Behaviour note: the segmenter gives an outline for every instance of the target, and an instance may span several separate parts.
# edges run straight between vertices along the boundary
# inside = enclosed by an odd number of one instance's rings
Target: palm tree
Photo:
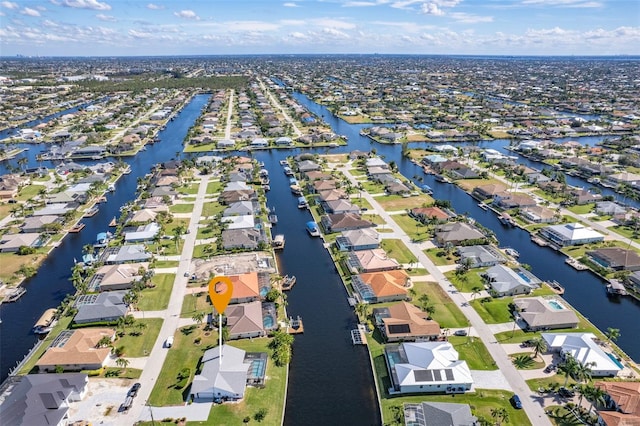
[[[179,250],[181,237],[186,231],[186,227],[183,225],[179,225],[173,229],[173,233],[176,243],[176,249]]]
[[[482,287],[478,286],[474,286],[472,289],[472,301],[480,294],[483,289]]]
[[[559,372],[565,375],[565,381],[563,386],[566,387],[568,382],[569,378],[570,377],[574,376],[578,368],[578,364],[579,364],[571,354],[566,354],[565,357],[564,362],[558,366],[558,372]]]
[[[199,325],[202,323],[205,315],[204,312],[200,311],[196,311],[192,316],[192,320],[193,320]]]
[[[107,347],[111,346],[112,342],[111,338],[108,336],[104,336],[97,342],[96,347],[98,348]]]
[[[588,398],[591,403],[588,412],[590,414],[594,406],[602,406],[606,403],[605,399],[608,393],[603,389],[595,386],[588,396]]]
[[[123,369],[127,368],[130,363],[130,361],[124,358],[120,357],[116,359],[115,362],[117,366]]]
[[[594,361],[586,364],[578,363],[578,366],[575,371],[574,376],[579,383],[585,382],[589,382],[591,380],[592,374],[591,366],[596,365]]]
[[[369,308],[370,308],[369,304],[361,302],[359,302],[356,306],[356,311],[358,316],[360,317],[361,321],[366,321],[369,314]]]
[[[545,352],[547,350],[547,346],[546,341],[542,338],[536,338],[531,342],[531,346],[534,350],[534,358],[537,358],[539,353],[541,352]]]
[[[507,421],[508,423],[509,416],[507,411],[506,408],[502,407],[500,408],[492,408],[491,411],[491,415],[496,421],[498,426],[503,422],[501,421]]]
[[[621,334],[619,329],[615,328],[608,327],[606,332],[605,334],[607,338],[610,343],[613,341],[617,340],[620,336]]]

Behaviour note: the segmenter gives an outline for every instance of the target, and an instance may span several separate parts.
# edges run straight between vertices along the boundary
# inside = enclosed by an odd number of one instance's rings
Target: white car
[[[173,344],[174,338],[173,336],[169,336],[166,340],[165,343],[165,347],[170,348],[171,348]]]

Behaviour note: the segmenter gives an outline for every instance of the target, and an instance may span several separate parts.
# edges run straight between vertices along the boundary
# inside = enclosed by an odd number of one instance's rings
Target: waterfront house
[[[554,225],[542,228],[539,232],[540,236],[561,247],[568,246],[586,244],[598,242],[602,242],[605,236],[596,231],[579,223],[569,223],[565,224]]]
[[[226,325],[229,331],[229,339],[236,339],[260,337],[265,336],[266,332],[264,328],[262,310],[262,305],[260,301],[256,301],[248,303],[242,303],[228,306],[225,311],[226,321]]]
[[[54,204],[48,204],[43,207],[32,212],[31,216],[44,216],[51,215],[60,216],[64,216],[67,212],[75,210],[78,208],[78,205],[73,203],[58,203]]]
[[[434,426],[439,425],[462,426],[477,426],[477,418],[472,415],[471,409],[468,404],[424,401],[420,403],[404,403],[403,407],[405,422],[405,426]]]
[[[91,294],[81,295],[75,302],[74,306],[78,311],[73,320],[75,324],[83,324],[99,322],[109,322],[116,321],[127,314],[128,310],[128,305],[124,302],[124,298],[127,293],[126,291],[111,291],[95,294]]]
[[[499,264],[490,268],[483,273],[481,275],[491,288],[491,292],[498,297],[507,296],[512,296],[520,294],[528,294],[532,291],[534,287],[539,287],[540,280],[535,277],[523,269],[517,271],[506,266]]]
[[[640,271],[636,271],[631,273],[628,277],[629,282],[633,287],[636,292],[640,292]]]
[[[142,274],[149,269],[149,262],[143,262],[141,263],[132,263],[101,266],[91,278],[88,286],[90,291],[95,291],[97,290],[101,292],[105,291],[126,290],[131,289],[134,283],[142,278]]]
[[[387,194],[396,195],[403,195],[411,193],[411,191],[404,183],[400,182],[396,179],[393,180],[385,184],[385,189]]]
[[[321,170],[321,166],[317,163],[313,161],[309,160],[301,160],[303,161],[299,161],[296,165],[297,169],[300,173],[304,173],[312,171],[317,171]]]
[[[257,201],[258,197],[257,193],[252,189],[248,189],[246,190],[239,190],[227,191],[223,192],[219,195],[218,200],[221,204],[225,205],[229,205],[236,202],[243,201]]]
[[[19,252],[20,247],[31,247],[35,248],[41,246],[42,240],[39,233],[19,233],[17,234],[5,234],[0,237],[0,252],[5,253]]]
[[[233,148],[235,147],[235,141],[231,139],[221,139],[216,143],[216,147],[220,149]]]
[[[243,350],[225,344],[206,350],[202,358],[200,373],[194,377],[190,390],[190,399],[195,402],[207,402],[238,401],[244,398],[245,390],[247,385],[264,385],[267,361],[267,353],[248,353]]]
[[[576,328],[580,322],[574,311],[556,298],[530,297],[526,298],[515,298],[513,303],[516,307],[516,315],[527,324],[527,330],[533,331],[564,328]]]
[[[126,243],[141,242],[148,242],[153,240],[160,231],[160,226],[157,222],[152,222],[145,225],[134,227],[128,227],[123,230],[124,238]]]
[[[571,189],[570,192],[572,198],[577,205],[583,205],[587,204],[594,203],[602,199],[602,195],[598,193],[594,193],[582,188],[578,188],[576,189]]]
[[[62,373],[60,374],[31,374],[13,377],[11,386],[7,387],[0,397],[0,424],[7,425],[52,425],[63,426],[68,424],[70,406],[74,402],[81,401],[86,395],[88,388],[89,380],[87,374],[81,373]]]
[[[162,197],[160,198],[168,197],[169,200],[172,201],[176,200],[178,197],[178,193],[171,187],[165,186],[161,186],[163,187],[155,187],[151,192],[151,196],[154,197]]]
[[[599,381],[594,383],[595,387],[606,391],[604,409],[598,411],[599,421],[599,425],[611,426],[640,425],[640,382],[625,382]]]
[[[322,192],[336,189],[337,187],[335,180],[331,179],[326,180],[317,180],[312,182],[308,187],[311,192],[318,193]]]
[[[106,264],[113,264],[132,263],[149,261],[153,256],[147,251],[145,246],[141,244],[134,244],[132,245],[125,245],[121,246],[107,247],[101,255],[100,260]]]
[[[619,271],[623,270],[630,271],[636,271],[640,270],[640,257],[635,250],[621,248],[619,247],[609,247],[588,251],[586,254],[590,259],[592,261],[601,267],[615,271]]]
[[[400,264],[395,259],[389,258],[383,249],[377,248],[379,249],[363,250],[350,252],[348,255],[348,262],[350,269],[354,273],[388,271],[400,268]]]
[[[422,223],[427,223],[433,221],[442,223],[447,221],[451,216],[446,212],[438,207],[435,206],[431,207],[420,207],[411,209],[409,213],[410,216],[418,220]]]
[[[627,212],[626,208],[612,201],[602,201],[596,203],[595,212],[600,215],[607,215],[615,217],[623,217]]]
[[[355,213],[343,213],[339,214],[332,214],[322,215],[321,222],[327,234],[328,233],[338,232],[373,227],[373,223],[367,220],[362,219],[360,215]]]
[[[261,242],[266,242],[266,237],[260,230],[253,228],[246,228],[244,229],[228,229],[222,231],[222,246],[225,250],[229,250],[238,248],[243,249],[254,250],[258,249]]]
[[[435,240],[438,246],[444,246],[449,244],[455,246],[463,244],[463,243],[472,241],[481,242],[486,240],[486,236],[473,225],[463,222],[455,222],[437,226],[435,232]]]
[[[59,216],[51,215],[46,215],[44,216],[40,216],[26,217],[21,226],[21,233],[39,233],[44,231],[46,227],[52,224],[62,224],[62,220]]]
[[[163,212],[169,212],[169,207],[165,202],[163,198],[158,196],[159,197],[150,197],[143,201],[142,208],[146,210],[150,210],[156,213]]]
[[[260,300],[260,291],[259,276],[257,272],[247,272],[247,273],[229,276],[233,286],[233,291],[230,303],[232,304],[253,302]]]
[[[472,191],[471,195],[480,200],[484,200],[493,198],[495,194],[497,194],[505,191],[507,187],[502,184],[488,184],[474,187]]]
[[[589,365],[591,369],[591,373],[593,377],[615,377],[623,368],[622,364],[616,360],[614,356],[604,351],[596,341],[596,336],[592,333],[542,333],[541,336],[546,342],[548,350],[558,352],[563,358],[567,354],[572,355],[575,360],[585,366]]]
[[[382,303],[394,301],[405,300],[408,298],[408,287],[411,283],[410,278],[406,272],[401,269],[392,270],[377,272],[364,273],[352,276],[352,284],[354,289],[357,293],[360,300],[369,303]]]
[[[232,216],[222,217],[220,221],[226,228],[231,230],[236,229],[248,229],[256,227],[255,220],[253,214],[249,215],[239,216]]]
[[[252,215],[258,213],[260,209],[259,208],[258,203],[251,201],[240,201],[231,204],[223,211],[222,215],[223,217],[238,216]]]
[[[543,206],[529,206],[531,207],[526,207],[520,210],[520,216],[529,221],[535,223],[552,223],[556,221],[558,217],[558,215],[555,211]]]
[[[18,195],[20,188],[28,183],[30,179],[21,177],[15,174],[8,174],[6,175],[0,176],[0,200],[4,200],[13,198]]]
[[[360,207],[351,203],[351,202],[345,199],[339,198],[339,199],[321,202],[322,208],[326,213],[335,214],[342,214],[349,213],[360,214]]]
[[[420,310],[419,308],[407,302],[403,301],[387,307],[373,309],[373,315],[376,325],[385,337],[387,342],[431,340],[437,339],[440,335],[440,325],[435,321],[429,319],[429,314]]]
[[[321,171],[317,171],[313,171],[305,172],[304,175],[305,179],[309,181],[310,182],[314,182],[320,180],[330,180],[334,179],[332,175]]]
[[[523,208],[532,207],[537,205],[536,201],[532,197],[528,195],[523,193],[519,193],[509,192],[504,191],[494,194],[494,195],[492,204],[501,209],[508,210],[506,209]]]
[[[388,171],[389,169],[389,165],[383,160],[379,157],[370,157],[372,158],[367,158],[365,161],[365,166],[367,169],[376,168],[380,168],[384,169]]]
[[[462,265],[467,265],[472,268],[476,268],[493,266],[507,261],[506,257],[494,246],[490,245],[476,245],[474,246],[462,246],[457,248],[457,253],[460,258],[459,263]]]
[[[156,212],[150,209],[142,209],[131,212],[129,218],[127,222],[130,223],[148,223],[156,220],[157,214]]]
[[[405,343],[385,345],[385,359],[391,382],[390,393],[437,393],[446,394],[463,393],[471,389],[473,379],[466,361],[459,360],[459,354],[449,342],[405,342]]]
[[[55,372],[57,367],[62,367],[64,371],[96,370],[103,367],[109,358],[111,351],[110,346],[104,346],[98,347],[98,343],[105,337],[109,337],[112,341],[115,336],[115,330],[108,328],[83,328],[75,330],[64,330],[56,339],[56,344],[52,344],[35,364],[39,372],[44,372],[51,373]]]
[[[375,249],[379,247],[380,243],[380,235],[374,228],[364,228],[360,229],[347,231],[343,231],[341,236],[338,236],[334,242],[340,251],[352,251]]]

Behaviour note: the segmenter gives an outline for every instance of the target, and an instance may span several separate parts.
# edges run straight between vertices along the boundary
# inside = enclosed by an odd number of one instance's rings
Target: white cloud
[[[581,8],[588,8],[601,7],[603,3],[596,1],[574,0],[523,0],[521,4],[528,5],[551,6]]]
[[[194,11],[190,10],[183,10],[179,12],[174,12],[174,15],[181,18],[186,19],[194,20],[198,20],[200,19],[196,13]]]
[[[493,22],[493,16],[482,16],[459,12],[455,12],[448,15],[452,18],[458,22],[465,23],[482,23]]]
[[[350,22],[347,22],[343,20],[328,18],[319,18],[310,20],[310,23],[320,27],[327,27],[343,29],[352,29],[356,28],[356,25]]]
[[[433,3],[424,3],[421,7],[421,13],[431,15],[440,16],[442,16],[446,13],[441,9],[439,8],[437,4]]]
[[[227,26],[229,31],[236,31],[234,32],[243,31],[250,32],[271,31],[275,31],[281,28],[279,25],[274,23],[257,21],[232,21],[230,22],[226,22],[224,26]]]
[[[299,7],[299,5],[293,2],[285,2],[284,4],[283,2],[283,7]]]
[[[106,3],[100,2],[97,0],[63,0],[59,3],[53,3],[67,7],[74,8],[86,9],[99,10],[111,10],[111,6]]]
[[[459,4],[461,0],[429,0],[431,1],[422,2],[420,9],[421,13],[430,15],[439,16],[444,16],[446,13],[444,9],[448,9],[453,8],[458,4]]]
[[[334,28],[323,28],[322,31],[323,34],[330,37],[332,39],[350,39],[351,37],[346,33],[342,31],[338,30]]]
[[[137,39],[148,39],[153,37],[153,34],[148,32],[136,30],[131,28],[128,32],[129,35]]]
[[[25,7],[20,13],[27,16],[37,17],[41,16],[39,12],[37,10],[29,8],[30,7]]]
[[[0,4],[2,7],[13,10],[17,9],[19,6],[17,3],[8,1],[4,1],[0,3]]]
[[[113,16],[104,14],[100,13],[101,14],[97,14],[96,17],[97,18],[102,21],[109,22],[115,22],[118,20]]]
[[[162,5],[158,5],[153,3],[148,3],[146,7],[149,9],[154,10],[160,10],[166,8]]]
[[[300,40],[308,40],[310,39],[309,36],[301,32],[293,32],[288,34],[288,37],[293,39]]]

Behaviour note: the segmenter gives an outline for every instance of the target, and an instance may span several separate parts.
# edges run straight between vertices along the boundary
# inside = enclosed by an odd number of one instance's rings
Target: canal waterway
[[[565,289],[564,298],[602,331],[606,331],[608,327],[618,328],[621,334],[616,343],[630,356],[636,361],[640,361],[640,342],[637,338],[640,333],[640,323],[637,319],[640,312],[640,302],[630,297],[618,298],[607,298],[604,281],[589,271],[577,271],[564,262],[565,257],[557,252],[547,247],[541,247],[532,242],[528,233],[518,228],[509,228],[502,226],[495,213],[478,208],[477,202],[456,185],[437,182],[432,175],[426,175],[421,168],[402,156],[400,145],[379,144],[359,134],[362,129],[371,125],[352,125],[334,116],[327,108],[314,102],[304,95],[294,91],[295,99],[329,124],[335,133],[347,136],[349,142],[348,147],[340,147],[330,152],[348,152],[354,150],[368,151],[374,148],[387,162],[395,161],[401,173],[416,183],[425,183],[432,188],[436,199],[449,200],[455,211],[472,217],[480,224],[492,230],[498,239],[501,247],[512,247],[520,253],[519,261],[530,265],[533,273],[543,280],[557,280]],[[567,182],[573,184],[573,177],[567,175]],[[492,142],[481,142],[483,146],[490,147]],[[588,139],[588,143],[593,144],[594,139]],[[414,177],[423,178],[420,182]]]
[[[107,193],[107,202],[100,204],[100,212],[93,217],[81,219],[87,225],[79,234],[68,234],[44,262],[35,276],[27,280],[22,285],[28,290],[17,302],[0,305],[0,317],[3,321],[0,325],[0,381],[5,379],[10,371],[38,341],[31,328],[46,309],[58,306],[67,294],[75,292],[69,279],[74,260],[82,258],[82,246],[94,243],[97,234],[108,230],[108,224],[114,216],[118,216],[120,206],[134,199],[137,185],[137,179],[148,173],[153,165],[175,158],[176,152],[181,151],[183,139],[207,103],[210,95],[195,95],[179,116],[168,124],[165,129],[158,134],[161,142],[147,146],[146,150],[133,157],[124,160],[131,166],[132,173],[121,177],[115,186],[115,192]],[[29,158],[33,159],[33,152],[29,150]]]
[[[306,333],[295,336],[292,361],[290,369],[284,425],[317,425],[340,424],[377,425],[381,424],[374,383],[367,349],[363,346],[354,346],[351,341],[350,330],[357,328],[357,320],[353,310],[347,303],[347,293],[321,238],[313,238],[306,232],[305,223],[313,219],[308,209],[297,209],[297,197],[291,193],[288,180],[278,162],[293,151],[263,151],[254,154],[255,158],[263,162],[269,171],[271,191],[267,192],[268,206],[275,211],[279,221],[272,229],[273,234],[284,234],[286,243],[284,250],[277,255],[280,273],[296,276],[296,284],[288,294],[287,311],[292,318],[301,315]]]

